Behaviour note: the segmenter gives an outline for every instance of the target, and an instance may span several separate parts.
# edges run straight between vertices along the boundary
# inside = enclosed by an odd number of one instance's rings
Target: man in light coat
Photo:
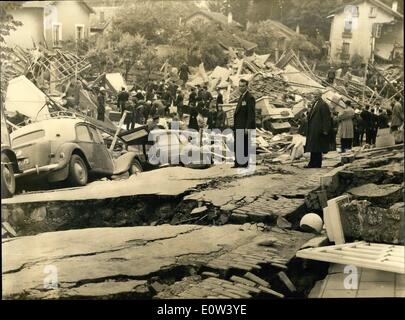
[[[338,130],[338,136],[340,139],[342,152],[347,152],[345,151],[351,150],[354,136],[354,132],[353,119],[355,115],[355,111],[351,106],[351,101],[349,100],[345,102],[346,106],[344,110],[339,113],[338,118],[339,125]]]

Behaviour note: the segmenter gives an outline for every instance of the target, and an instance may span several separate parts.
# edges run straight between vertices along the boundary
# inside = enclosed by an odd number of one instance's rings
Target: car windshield
[[[45,131],[43,130],[36,130],[38,131],[31,132],[27,134],[22,135],[14,138],[13,140],[13,144],[14,146],[23,144],[41,138],[45,136]]]

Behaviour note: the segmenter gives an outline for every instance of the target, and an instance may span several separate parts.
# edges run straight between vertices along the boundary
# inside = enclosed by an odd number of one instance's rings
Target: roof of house
[[[347,5],[354,5],[362,3],[366,1],[369,2],[387,13],[392,15],[398,18],[403,19],[403,14],[400,13],[396,11],[392,10],[392,8],[384,3],[378,0],[356,0],[358,1],[354,1],[351,3],[340,6],[330,12],[329,11],[329,15],[337,13],[344,9]]]
[[[25,1],[22,5],[23,8],[44,8],[50,5],[54,5],[56,1]],[[90,13],[95,13],[95,12],[91,6],[85,1],[76,1],[78,2],[84,6]]]
[[[297,36],[296,32],[282,23],[277,21],[268,19],[267,21],[282,34],[285,36],[289,37],[293,37]]]
[[[216,37],[219,44],[228,50],[230,47],[235,48],[242,48],[246,50],[247,51],[251,50],[257,47],[258,46],[257,44],[244,39],[238,36],[227,31],[219,30],[218,30],[216,34]]]
[[[200,10],[195,12],[188,17],[187,16],[186,21],[193,17],[197,15],[203,15],[210,19],[215,21],[223,25],[228,25],[228,17],[218,12],[213,12],[205,10]],[[241,27],[243,26],[239,23],[233,20],[231,24],[231,26]]]

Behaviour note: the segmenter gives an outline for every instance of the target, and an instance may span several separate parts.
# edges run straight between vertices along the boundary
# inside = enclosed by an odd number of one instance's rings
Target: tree
[[[149,46],[147,46],[143,51],[140,57],[139,64],[145,68],[146,70],[147,80],[149,80],[151,75],[152,71],[156,70],[158,65],[160,65],[160,62],[156,53],[155,49]]]
[[[184,25],[179,31],[171,40],[172,45],[176,45],[177,48],[184,48],[186,51],[176,51],[183,54],[181,62],[185,60],[191,65],[197,65],[204,62],[205,67],[209,69],[214,68],[218,65],[225,65],[227,58],[222,48],[218,43],[216,36],[218,29],[217,25],[209,24],[199,24],[197,25]]]
[[[138,34],[134,36],[128,33],[124,33],[121,38],[115,45],[114,52],[119,58],[120,56],[119,62],[124,68],[124,77],[127,81],[129,72],[136,63],[140,59],[143,52],[147,47],[147,42],[144,37]]]
[[[5,10],[11,10],[16,9],[21,6],[21,3],[16,2],[12,1],[4,1],[0,7],[0,90],[1,100],[3,100],[3,96],[7,88],[7,84],[9,79],[9,71],[12,49],[8,47],[6,43],[5,38],[11,34],[11,32],[17,30],[17,28],[23,24],[19,21],[17,21]]]
[[[142,36],[148,41],[153,44],[167,44],[170,37],[178,31],[180,18],[184,18],[198,9],[192,1],[156,1],[136,0],[121,8],[115,15],[113,22],[114,28],[120,32],[124,33],[128,33],[132,35],[138,34]]]

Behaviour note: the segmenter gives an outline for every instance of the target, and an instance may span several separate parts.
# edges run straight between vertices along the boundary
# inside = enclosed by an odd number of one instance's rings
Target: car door
[[[89,125],[88,128],[90,132],[91,137],[94,143],[94,147],[95,155],[94,153],[96,167],[97,172],[108,175],[110,175],[113,173],[114,169],[113,159],[111,154],[104,143],[102,136],[98,129],[94,127]]]
[[[89,130],[86,124],[84,123],[79,123],[81,124],[77,124],[75,129],[76,133],[76,137],[77,143],[83,151],[92,169],[96,169],[97,167],[95,159],[95,152],[94,143]]]

